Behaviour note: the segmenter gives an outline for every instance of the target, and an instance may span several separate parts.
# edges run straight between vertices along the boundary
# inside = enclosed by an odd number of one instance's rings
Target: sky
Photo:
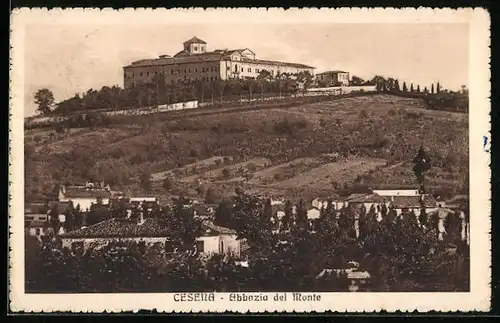
[[[468,24],[379,24],[314,23],[281,25],[221,24],[180,24],[155,26],[135,25],[131,23],[126,25],[94,25],[90,24],[56,25],[27,25],[25,33],[25,117],[35,114],[36,106],[33,102],[33,95],[39,88],[47,88],[53,91],[56,103],[92,88],[99,89],[103,86],[123,85],[123,67],[136,60],[157,57],[162,54],[172,55],[181,50],[183,41],[195,36],[207,42],[207,51],[228,48],[250,48],[258,58],[307,64],[316,67],[316,72],[339,69],[366,79],[379,75],[394,77],[407,82],[429,87],[432,82],[439,82],[444,88],[456,90],[463,84],[468,86]]]

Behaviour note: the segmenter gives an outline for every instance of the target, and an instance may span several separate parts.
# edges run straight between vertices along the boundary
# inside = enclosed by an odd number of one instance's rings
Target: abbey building
[[[183,43],[183,49],[173,56],[163,55],[155,59],[146,59],[133,62],[129,65],[124,67],[124,88],[130,88],[137,84],[151,82],[155,75],[162,74],[167,82],[172,84],[193,81],[209,81],[256,78],[265,70],[272,76],[284,74],[294,75],[306,72],[314,76],[314,67],[302,64],[258,59],[253,51],[247,48],[230,50],[222,49],[207,52],[207,43],[196,36]]]

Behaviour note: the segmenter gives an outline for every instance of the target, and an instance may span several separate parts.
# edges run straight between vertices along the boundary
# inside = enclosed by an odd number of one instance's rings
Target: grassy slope
[[[420,144],[424,143],[433,160],[434,167],[430,173],[430,184],[458,187],[468,172],[468,115],[421,109],[422,104],[419,100],[402,98],[385,95],[374,95],[305,105],[300,107],[282,108],[190,117],[169,121],[168,117],[154,118],[138,117],[130,124],[113,125],[105,129],[88,129],[72,132],[65,138],[50,138],[45,131],[31,130],[26,132],[26,191],[28,199],[41,198],[40,193],[50,191],[57,181],[75,182],[91,177],[101,178],[119,187],[138,188],[138,179],[141,172],[153,173],[175,168],[213,156],[233,156],[236,162],[256,157],[269,158],[273,164],[284,163],[300,157],[316,157],[324,153],[336,152],[345,156],[382,158],[393,164],[412,160]],[[414,181],[411,171],[411,164],[404,163],[392,168],[381,168],[359,178],[359,182],[375,185],[382,183],[401,184]],[[286,119],[290,123],[291,134],[275,126]],[[34,140],[39,134],[38,145]]]

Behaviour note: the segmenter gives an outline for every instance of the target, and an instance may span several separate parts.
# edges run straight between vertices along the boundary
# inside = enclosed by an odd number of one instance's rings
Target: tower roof
[[[193,37],[190,39],[183,43],[186,44],[197,43],[197,44],[201,43],[202,44],[206,44],[206,42],[196,37]]]

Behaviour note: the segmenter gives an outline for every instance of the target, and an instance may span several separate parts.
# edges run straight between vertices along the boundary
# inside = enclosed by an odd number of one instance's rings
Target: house
[[[315,207],[312,207],[307,210],[307,216],[308,220],[315,220],[319,219],[320,215],[320,211],[319,209]]]
[[[455,195],[455,196],[448,200],[447,200],[443,206],[443,207],[446,206],[447,208],[454,209],[459,209],[467,207],[469,203],[469,197],[466,195]]]
[[[75,208],[79,207],[81,211],[86,211],[90,210],[91,206],[98,203],[99,201],[104,205],[109,205],[109,201],[111,197],[111,193],[107,188],[97,187],[88,184],[85,186],[61,186],[58,194],[58,198],[59,202],[72,202]]]
[[[137,221],[126,219],[111,219],[86,227],[62,234],[61,237],[63,247],[70,248],[81,248],[85,250],[92,246],[102,246],[114,241],[143,243],[144,245],[149,246],[159,243],[164,246],[165,250],[173,252],[170,242],[173,233],[168,223],[162,221],[157,219],[149,218]],[[203,221],[202,225],[204,232],[201,236],[196,239],[196,249],[198,253],[210,255],[213,254],[231,254],[240,255],[244,241],[237,240],[236,232],[227,228],[218,226],[208,221]]]
[[[238,241],[236,231],[231,229],[216,225],[209,221],[203,221],[202,226],[204,230],[204,234],[196,239],[196,248],[198,252],[206,255],[221,254],[232,254],[236,256],[241,256],[242,250],[246,250],[246,243],[243,239]]]
[[[335,197],[324,198],[320,198],[320,197],[316,198],[311,202],[312,206],[318,209],[327,208],[330,202],[332,204],[335,209],[336,210],[337,210],[341,209],[344,205],[345,201],[341,198],[339,196],[335,196]]]
[[[421,209],[423,205],[427,213],[428,212],[432,212],[438,209],[438,205],[435,199],[430,195],[421,196],[418,195],[414,196],[391,196],[390,204],[395,210],[399,216],[405,209],[410,211],[412,210],[416,213],[417,217]]]
[[[137,202],[141,203],[146,202],[154,203],[158,203],[158,201],[157,197],[147,196],[143,196],[145,197],[130,197],[129,200],[131,202]]]
[[[168,224],[155,219],[149,218],[142,221],[137,221],[125,219],[112,219],[100,222],[96,224],[62,234],[61,237],[63,247],[72,248],[76,246],[81,247],[85,250],[94,245],[105,245],[114,241],[143,243],[146,245],[153,245],[159,242],[167,248],[172,233]]]
[[[54,234],[54,230],[51,226],[50,228],[48,221],[37,220],[33,220],[27,225],[26,230],[28,234],[29,235],[37,238],[41,238],[42,236]]]
[[[46,203],[32,203],[25,206],[25,218],[26,228],[33,221],[47,221],[48,219],[48,213],[50,209],[50,206]]]
[[[327,71],[322,73],[318,73],[316,76],[316,80],[318,84],[325,86],[348,86],[349,84],[349,73],[344,71],[337,70],[333,70],[331,71]]]
[[[353,194],[349,196],[346,200],[349,208],[354,211],[358,211],[357,213],[361,212],[362,207],[367,213],[371,209],[372,205],[374,207],[385,204],[391,199],[386,196],[381,196],[377,194],[371,194]]]
[[[207,220],[213,219],[213,218],[215,214],[216,206],[204,204],[194,204],[189,207],[193,210],[194,214],[194,216]]]
[[[365,271],[361,271],[353,270],[351,271],[347,271],[347,278],[349,281],[349,291],[351,292],[355,292],[359,290],[360,285],[364,285],[368,283],[371,277],[369,273]]]
[[[419,196],[420,194],[418,189],[409,189],[403,188],[405,189],[380,189],[374,190],[371,192],[380,196],[390,196],[388,197],[395,196]]]

